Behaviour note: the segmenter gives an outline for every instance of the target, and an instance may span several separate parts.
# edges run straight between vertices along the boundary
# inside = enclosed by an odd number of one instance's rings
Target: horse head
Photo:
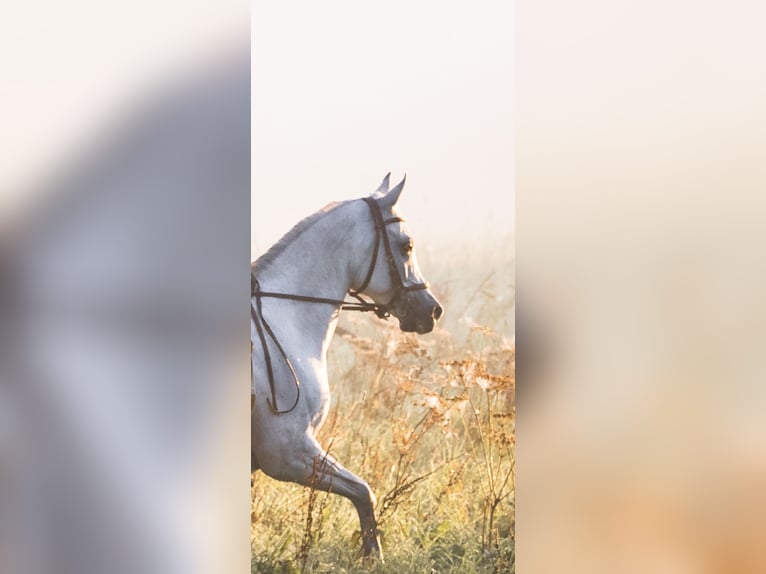
[[[369,206],[375,223],[376,233],[372,263],[363,287],[357,291],[363,291],[375,300],[385,311],[398,319],[401,330],[407,332],[427,333],[432,331],[436,322],[443,314],[443,309],[431,291],[420,270],[416,257],[413,238],[408,232],[404,219],[399,215],[396,207],[406,180],[406,176],[393,188],[389,189],[389,173],[374,194],[365,200]]]

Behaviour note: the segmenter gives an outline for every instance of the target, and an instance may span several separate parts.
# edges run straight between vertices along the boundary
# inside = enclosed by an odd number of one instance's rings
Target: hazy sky
[[[397,182],[405,171],[409,179],[400,205],[417,240],[467,235],[469,240],[486,231],[506,235],[513,231],[514,207],[513,62],[513,1],[454,2],[396,0],[378,3],[337,0],[319,3],[270,2],[255,0],[252,11],[253,114],[252,119],[253,155],[252,248],[256,257],[300,219],[332,200],[350,199],[371,193],[388,170]]]
[[[506,1],[452,2],[391,0],[384,3],[331,0],[323,3],[255,1],[251,5],[253,72],[253,251],[257,256],[301,218],[331,201],[358,197],[372,192],[389,169],[396,182],[407,171],[409,183],[401,204],[416,239],[475,236],[486,231],[506,235],[513,230],[514,208],[513,61],[514,3]],[[33,4],[15,4],[0,34],[0,57],[6,81],[3,89],[0,191],[2,203],[28,193],[30,185],[44,179],[57,165],[68,165],[94,135],[116,126],[137,97],[140,101],[165,79],[208,66],[208,59],[242,33],[242,3],[167,2],[161,7],[144,0],[126,5],[80,0],[74,5],[48,5],[43,16]],[[85,20],[99,23],[70,34],[68,29]],[[177,11],[185,16],[168,28]]]

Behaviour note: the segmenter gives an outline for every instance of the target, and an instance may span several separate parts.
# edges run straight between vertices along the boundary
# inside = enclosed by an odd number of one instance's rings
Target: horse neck
[[[355,224],[355,210],[344,206],[343,210],[329,214],[306,230],[262,270],[255,269],[262,291],[343,300],[354,280],[355,271],[366,254],[361,251],[368,241],[353,237],[360,227]],[[301,338],[307,341],[317,341],[322,344],[316,348],[324,355],[334,332],[339,314],[339,307],[327,304],[270,299],[270,304],[279,306],[280,322],[299,326]],[[353,251],[351,246],[360,247],[360,252]]]

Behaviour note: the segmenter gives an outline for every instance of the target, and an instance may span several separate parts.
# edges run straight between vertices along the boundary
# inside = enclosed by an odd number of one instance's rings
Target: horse
[[[351,500],[359,516],[363,557],[374,555],[383,558],[374,511],[376,499],[367,482],[340,464],[317,441],[317,433],[328,415],[330,402],[327,368],[327,352],[342,309],[372,311],[382,318],[396,317],[402,331],[424,334],[432,331],[444,311],[421,274],[415,254],[413,241],[396,209],[406,178],[389,190],[390,172],[371,196],[332,204],[301,221],[268,251],[251,265],[251,345],[252,351],[251,472],[260,470],[274,479],[296,483],[340,495]],[[346,292],[356,298],[356,302],[344,301]]]

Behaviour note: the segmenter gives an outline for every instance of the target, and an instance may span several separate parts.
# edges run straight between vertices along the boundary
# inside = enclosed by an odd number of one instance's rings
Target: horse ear
[[[406,173],[400,183],[393,188],[380,198],[379,204],[383,207],[391,208],[397,203],[406,181]]]
[[[388,192],[391,172],[388,172],[384,178],[382,182],[375,192],[378,192],[384,194]]]

